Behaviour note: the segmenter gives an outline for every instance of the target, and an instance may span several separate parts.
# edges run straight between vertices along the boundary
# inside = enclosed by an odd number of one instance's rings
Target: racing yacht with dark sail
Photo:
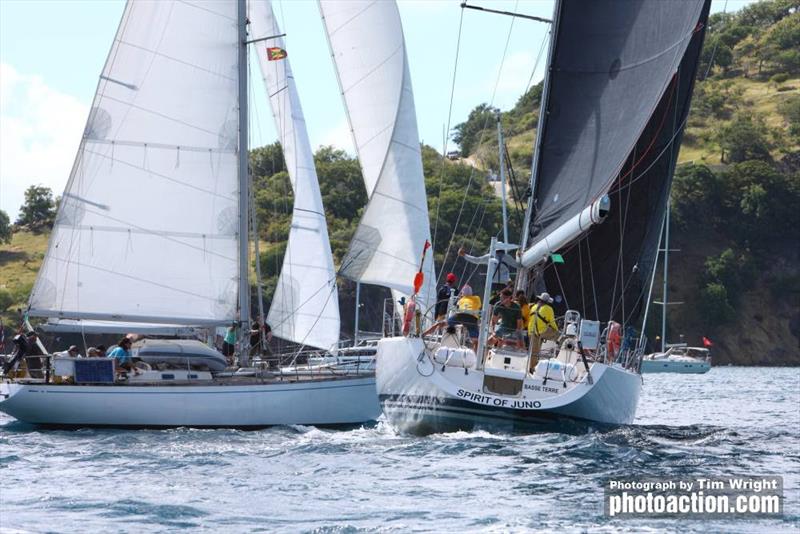
[[[690,101],[711,0],[662,1],[658,0],[598,1],[556,0],[548,58],[532,165],[531,192],[519,247],[517,288],[532,296],[548,291],[561,297],[563,313],[558,340],[543,343],[540,353],[529,354],[518,335],[511,343],[487,341],[501,339],[498,331],[491,332],[488,286],[497,263],[494,252],[515,247],[492,239],[477,351],[454,334],[430,338],[419,331],[378,341],[377,387],[385,415],[396,427],[413,432],[430,432],[486,426],[525,430],[567,421],[606,424],[628,424],[634,420],[642,382],[639,368],[643,348],[634,332],[649,294],[663,217]]]

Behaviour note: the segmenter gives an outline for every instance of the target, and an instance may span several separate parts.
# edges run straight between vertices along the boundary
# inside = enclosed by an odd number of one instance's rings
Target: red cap
[[[449,283],[455,283],[457,280],[457,278],[455,274],[451,272],[446,275],[446,281]]]

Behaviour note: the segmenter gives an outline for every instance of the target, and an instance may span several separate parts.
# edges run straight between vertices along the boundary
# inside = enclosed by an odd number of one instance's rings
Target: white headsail
[[[339,342],[340,322],[335,272],[319,185],[305,122],[288,58],[269,60],[268,48],[285,49],[284,39],[277,38],[257,42],[255,46],[294,193],[294,206],[288,243],[279,280],[271,304],[268,319],[274,334],[282,338],[321,348],[329,348]],[[251,0],[250,4],[251,40],[281,34],[269,0]]]
[[[359,282],[385,286],[410,295],[425,241],[430,239],[428,212],[414,102],[400,14],[394,1],[364,1],[322,0],[320,6],[366,187],[370,199],[342,265],[342,274]],[[429,250],[424,265],[425,283],[418,299],[425,308],[435,300],[433,254]]]
[[[239,261],[237,252],[239,211],[237,169],[238,138],[237,4],[224,0],[128,3],[102,73],[80,147],[61,201],[47,253],[30,298],[31,314],[40,316],[196,325],[230,321],[236,316]]]

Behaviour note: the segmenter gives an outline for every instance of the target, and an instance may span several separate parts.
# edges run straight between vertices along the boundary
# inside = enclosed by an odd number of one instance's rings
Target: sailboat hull
[[[710,361],[695,360],[683,359],[679,360],[661,359],[645,359],[642,360],[641,369],[642,373],[668,373],[691,374],[701,374],[706,373],[711,370],[711,365]]]
[[[375,390],[375,378],[363,377],[240,385],[203,385],[139,386],[117,385],[70,385],[19,383],[0,383],[0,410],[23,422],[42,425],[65,426],[161,427],[219,427],[250,428],[293,424],[316,425],[339,425],[364,423],[375,419],[381,414]]]
[[[557,430],[562,431],[579,430],[590,425],[618,425],[631,423],[634,419],[641,387],[641,375],[618,367],[596,363],[591,366],[592,384],[585,380],[565,387],[558,381],[550,380],[544,384],[540,378],[529,375],[525,380],[522,392],[516,396],[493,394],[483,387],[484,373],[470,368],[465,374],[464,368],[434,366],[426,355],[426,349],[420,338],[388,338],[379,342],[377,362],[377,388],[384,414],[393,425],[406,432],[424,433],[485,428],[515,431]]]

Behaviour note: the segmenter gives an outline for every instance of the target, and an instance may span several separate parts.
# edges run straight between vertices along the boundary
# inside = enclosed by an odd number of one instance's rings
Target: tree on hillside
[[[0,210],[0,243],[10,243],[12,236],[12,229],[10,224],[10,220],[8,216],[4,210]]]
[[[250,167],[254,176],[267,177],[277,173],[286,169],[281,145],[278,141],[277,142],[257,148],[250,151]]]
[[[690,164],[681,166],[676,170],[673,182],[671,196],[671,209],[678,226],[688,228],[695,224],[706,224],[717,219],[720,200],[720,185],[717,176],[705,165]]]
[[[55,219],[56,211],[51,188],[39,185],[35,185],[29,187],[25,192],[25,201],[23,205],[20,209],[20,215],[16,222],[17,225],[25,227],[35,232],[39,232],[45,229],[52,228]]]
[[[777,107],[778,111],[788,124],[790,135],[794,137],[795,142],[800,143],[800,95],[792,95],[779,103]]]
[[[475,146],[480,140],[480,133],[485,129],[491,128],[495,122],[498,109],[487,104],[483,103],[478,106],[471,111],[466,121],[455,126],[453,130],[453,139],[461,148],[461,155],[466,158],[472,151]]]
[[[717,141],[721,149],[721,161],[735,163],[751,160],[772,161],[770,151],[774,146],[771,133],[762,117],[754,114],[745,112],[736,114],[731,122],[724,125],[717,131]]]

